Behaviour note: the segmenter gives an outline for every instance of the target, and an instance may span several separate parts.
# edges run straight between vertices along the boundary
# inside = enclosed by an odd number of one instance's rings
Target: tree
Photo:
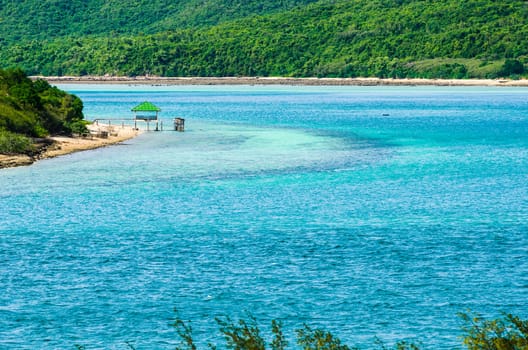
[[[504,63],[499,73],[499,76],[506,77],[513,75],[523,74],[525,71],[524,65],[519,61],[517,60],[507,59]]]

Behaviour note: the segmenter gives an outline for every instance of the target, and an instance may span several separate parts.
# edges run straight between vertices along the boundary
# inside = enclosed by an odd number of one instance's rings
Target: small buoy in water
[[[383,113],[382,116],[388,116],[391,114],[387,113]]]

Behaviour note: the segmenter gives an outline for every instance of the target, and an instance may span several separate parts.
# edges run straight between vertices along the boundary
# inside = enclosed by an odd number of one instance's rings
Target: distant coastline
[[[522,87],[528,87],[528,80],[490,79],[419,79],[411,78],[407,79],[361,78],[300,78],[278,77],[167,77],[145,76],[130,77],[106,76],[35,76],[31,79],[41,78],[53,84],[119,84],[142,85],[290,85],[313,86],[479,86]]]

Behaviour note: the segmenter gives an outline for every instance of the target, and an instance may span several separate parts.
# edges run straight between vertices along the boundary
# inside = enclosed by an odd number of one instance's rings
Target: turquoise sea
[[[132,117],[130,108],[147,99],[160,107],[167,126],[177,115],[186,118],[186,132],[148,132],[124,144],[38,162],[32,166],[0,170],[0,349],[74,349],[76,344],[92,349],[128,349],[127,342],[138,349],[173,349],[180,341],[171,325],[177,308],[182,319],[191,320],[196,340],[203,346],[210,341],[222,342],[213,318],[226,315],[236,319],[251,313],[268,333],[271,319],[281,320],[294,349],[294,331],[304,324],[329,330],[350,345],[372,348],[376,336],[389,345],[401,339],[420,340],[426,349],[461,349],[462,322],[456,314],[470,309],[492,319],[507,311],[528,319],[528,89],[434,87],[153,86],[62,85],[83,99],[87,119]]]

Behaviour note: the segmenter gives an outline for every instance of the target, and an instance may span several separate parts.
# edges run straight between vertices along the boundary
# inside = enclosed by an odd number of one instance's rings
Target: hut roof
[[[145,101],[133,108],[132,109],[133,112],[159,112],[162,110],[150,102]]]

